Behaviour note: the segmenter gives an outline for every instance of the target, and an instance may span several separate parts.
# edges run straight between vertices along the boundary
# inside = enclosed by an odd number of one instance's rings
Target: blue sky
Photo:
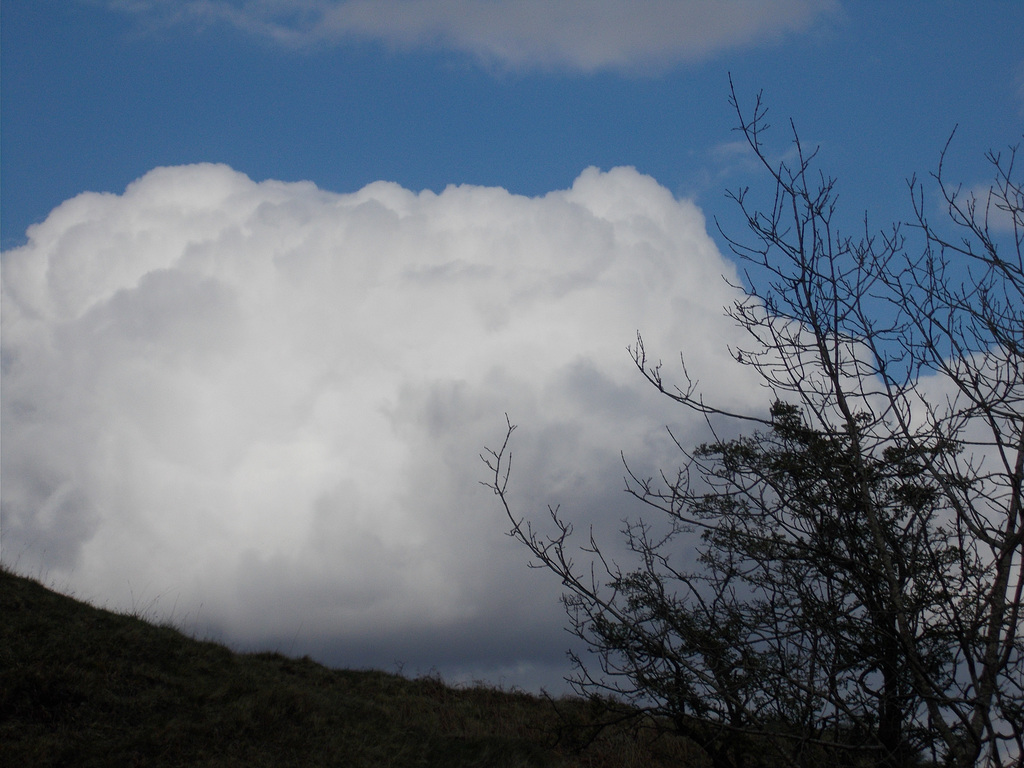
[[[311,180],[326,190],[353,191],[378,178],[437,191],[452,183],[495,185],[529,196],[565,186],[586,166],[633,165],[679,195],[694,195],[713,212],[726,207],[721,193],[733,170],[716,148],[737,138],[727,99],[727,73],[732,72],[742,97],[749,99],[763,88],[778,126],[792,116],[804,137],[825,144],[824,160],[853,204],[891,218],[904,216],[902,179],[934,168],[937,153],[955,125],[961,125],[957,154],[973,169],[980,152],[1015,141],[1023,118],[1024,11],[1018,2],[810,3],[802,28],[768,40],[757,39],[678,62],[645,63],[624,74],[612,66],[590,73],[559,65],[511,64],[437,44],[407,45],[349,37],[285,44],[218,20],[170,19],[159,9],[190,4],[6,0],[2,12],[2,239],[5,248],[24,241],[25,229],[65,199],[85,190],[120,192],[129,182],[156,166],[208,161],[226,163],[256,179]],[[261,3],[230,4],[257,13]]]
[[[239,647],[272,647],[342,665],[441,671],[447,678],[560,689],[567,643],[557,581],[529,568],[484,480],[478,453],[504,438],[505,412],[518,424],[512,503],[539,520],[549,502],[615,548],[622,519],[641,512],[623,495],[620,450],[641,475],[678,460],[664,425],[694,443],[706,437],[705,424],[650,391],[624,350],[640,329],[653,356],[686,363],[723,408],[763,410],[764,394],[727,351],[738,335],[721,309],[737,299],[736,269],[712,220],[742,236],[727,190],[747,185],[771,193],[738,137],[727,97],[730,72],[746,107],[762,89],[775,127],[769,151],[781,157],[792,117],[805,143],[820,144],[822,168],[837,178],[843,227],[857,228],[866,210],[878,227],[912,216],[905,179],[930,173],[956,125],[947,173],[970,189],[990,179],[983,152],[1020,142],[1024,117],[1024,3],[850,2],[823,0],[593,2],[488,0],[4,0],[0,13],[0,207],[3,277],[0,555],[5,563],[112,608],[139,609]]]

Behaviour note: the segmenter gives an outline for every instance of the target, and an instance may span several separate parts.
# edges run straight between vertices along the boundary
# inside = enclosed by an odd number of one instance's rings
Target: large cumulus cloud
[[[671,460],[662,424],[699,429],[644,384],[625,351],[637,329],[669,360],[680,350],[722,403],[745,399],[751,390],[724,349],[733,330],[721,309],[735,297],[721,276],[732,271],[708,237],[701,211],[632,169],[585,170],[570,189],[526,199],[497,188],[454,186],[434,195],[379,181],[353,194],[330,194],[308,183],[255,182],[223,165],[156,168],[118,195],[85,193],[66,202],[28,232],[28,244],[3,254],[2,388],[3,559],[115,608],[172,611],[209,633],[242,645],[277,644],[339,663],[386,665],[397,659],[483,675],[557,663],[565,644],[556,582],[524,567],[527,555],[504,535],[507,525],[488,490],[478,453],[503,439],[505,411],[518,423],[512,496],[524,513],[539,514],[549,501],[612,536],[622,517],[637,513],[622,492],[621,451],[642,466]]]

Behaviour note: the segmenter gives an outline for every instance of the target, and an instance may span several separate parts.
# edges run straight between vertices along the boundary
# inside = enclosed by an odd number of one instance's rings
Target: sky
[[[670,375],[679,356],[721,406],[766,409],[765,394],[727,352],[739,333],[723,313],[743,279],[720,231],[741,236],[744,223],[725,193],[749,186],[757,196],[772,192],[739,136],[728,98],[730,75],[744,108],[762,91],[773,127],[768,152],[782,158],[794,125],[838,183],[841,224],[852,229],[911,218],[906,180],[917,173],[937,214],[930,174],[955,127],[945,172],[971,189],[991,177],[983,154],[1021,141],[1024,124],[1024,4],[1015,1],[898,3],[827,0],[652,1],[641,4],[604,0],[5,0],[0,7],[0,241],[2,245],[0,561],[99,605],[142,613],[237,647],[279,650],[341,666],[439,673],[448,680],[561,691],[570,643],[555,577],[528,566],[528,553],[513,541],[478,454],[504,440],[505,414],[517,425],[509,499],[519,513],[542,523],[549,503],[614,550],[623,520],[643,513],[624,492],[622,456],[643,475],[677,461],[665,424],[686,442],[706,438],[705,425],[650,389],[626,352],[638,331]]]

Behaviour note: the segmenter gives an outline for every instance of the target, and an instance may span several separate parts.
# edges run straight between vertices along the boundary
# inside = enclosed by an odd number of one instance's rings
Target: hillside
[[[375,766],[676,766],[688,764],[685,745],[632,729],[606,729],[586,750],[573,747],[591,733],[596,713],[585,702],[566,700],[555,703],[541,698],[482,687],[452,688],[433,678],[410,679],[382,672],[329,669],[308,659],[291,659],[276,653],[238,654],[218,644],[197,641],[168,626],[155,626],[139,618],[101,610],[52,591],[37,582],[0,569],[0,764],[16,766]]]

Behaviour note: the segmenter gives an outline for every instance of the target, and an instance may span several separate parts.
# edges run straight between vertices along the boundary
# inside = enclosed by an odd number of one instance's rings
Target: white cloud
[[[523,513],[540,515],[550,501],[614,539],[621,518],[638,513],[622,492],[620,449],[641,466],[670,462],[663,423],[700,428],[645,385],[625,351],[637,329],[670,362],[679,349],[721,402],[744,400],[751,390],[724,350],[734,331],[721,309],[735,296],[720,276],[733,271],[708,238],[700,211],[632,169],[585,170],[570,189],[526,199],[497,188],[454,186],[437,195],[379,181],[353,194],[330,194],[308,183],[255,182],[222,165],[154,169],[119,195],[82,193],[30,230],[26,246],[3,253],[3,559],[118,609],[158,603],[237,644],[284,643],[286,650],[320,653],[336,663],[387,665],[395,659],[488,668],[540,668],[565,648],[557,582],[525,567],[526,553],[504,535],[507,525],[488,490],[478,453],[502,440],[506,410],[518,424],[513,496]]]
[[[305,0],[188,0],[120,0],[114,7],[133,10],[151,19],[156,17],[201,23],[226,22],[244,30],[288,45],[307,46],[356,39],[376,40],[392,46],[452,49],[510,68],[563,68],[582,71],[609,69],[636,71],[678,62],[706,59],[726,49],[775,41],[784,35],[801,32],[838,10],[838,0],[649,0],[641,4],[624,0]]]
[[[989,229],[990,233],[996,236],[1012,234],[1024,229],[1024,215],[1018,203],[1012,196],[1007,200],[1000,190],[990,181],[986,183],[979,183],[968,189],[959,191],[956,197],[957,206],[966,213],[974,208],[979,224]],[[936,206],[941,216],[948,216],[949,206],[941,194],[936,194]],[[1008,242],[1002,246],[1013,252],[1012,243]]]

